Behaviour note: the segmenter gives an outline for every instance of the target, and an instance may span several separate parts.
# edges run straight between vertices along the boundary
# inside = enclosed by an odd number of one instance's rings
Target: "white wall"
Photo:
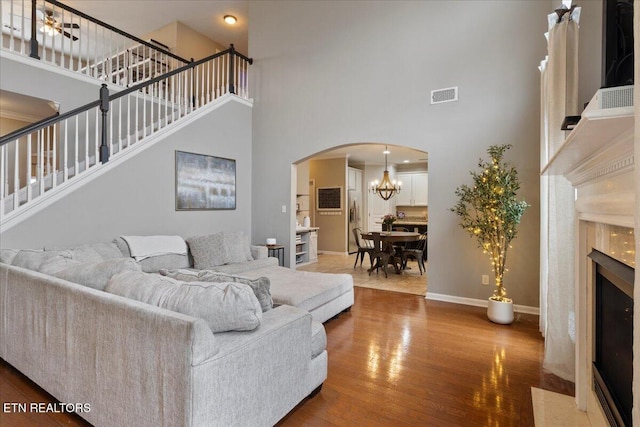
[[[319,1],[289,2],[262,1],[249,3],[250,18],[249,53],[253,58],[254,134],[253,156],[261,160],[254,165],[253,181],[255,188],[270,188],[270,192],[254,191],[254,241],[270,236],[292,243],[292,218],[280,208],[290,200],[290,164],[317,152],[348,143],[374,142],[402,145],[428,152],[430,178],[429,237],[429,292],[482,299],[491,295],[491,287],[481,286],[481,274],[491,274],[488,260],[459,226],[457,217],[448,209],[455,204],[455,187],[470,182],[469,170],[475,170],[479,156],[486,157],[486,148],[493,144],[514,144],[508,155],[518,169],[523,183],[520,195],[534,206],[525,214],[519,236],[510,255],[506,285],[517,304],[538,306],[539,210],[538,146],[539,140],[539,73],[537,67],[545,52],[546,15],[550,12],[549,2],[531,1],[327,2]],[[429,104],[430,90],[458,85],[460,101],[434,106]]]
[[[251,232],[251,169],[252,165],[251,146],[251,107],[232,101],[200,118],[188,126],[176,132],[157,144],[70,194],[58,202],[11,229],[2,232],[0,245],[4,248],[35,248],[51,245],[61,246],[74,245],[90,242],[110,241],[121,234],[176,234],[186,237],[224,230]],[[236,210],[212,211],[175,211],[175,154],[176,150],[198,153],[227,158],[236,159],[236,184],[237,206]]]

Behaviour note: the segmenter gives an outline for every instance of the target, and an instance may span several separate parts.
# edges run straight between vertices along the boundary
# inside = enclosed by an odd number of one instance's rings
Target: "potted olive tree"
[[[512,145],[495,145],[489,147],[487,151],[491,158],[490,161],[479,160],[479,172],[470,172],[474,182],[472,187],[465,185],[458,187],[455,193],[459,201],[451,210],[460,217],[460,224],[476,241],[478,246],[489,256],[495,277],[495,291],[489,299],[488,318],[495,323],[508,324],[513,321],[513,302],[507,295],[504,283],[504,275],[506,270],[507,253],[511,242],[516,236],[519,223],[524,212],[529,205],[524,201],[517,200],[516,193],[520,187],[517,172],[514,167],[503,161],[504,152]]]

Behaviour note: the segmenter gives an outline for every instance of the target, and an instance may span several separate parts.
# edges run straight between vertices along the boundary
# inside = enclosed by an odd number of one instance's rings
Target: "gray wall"
[[[546,53],[546,15],[551,11],[548,2],[532,1],[325,2],[321,1],[289,2],[262,1],[249,3],[250,18],[249,53],[253,59],[254,133],[253,156],[260,161],[253,166],[253,185],[270,191],[254,191],[253,216],[254,242],[272,236],[292,246],[294,221],[290,212],[281,213],[281,205],[291,206],[290,164],[318,152],[346,144],[369,142],[401,145],[429,152],[429,235],[428,292],[480,299],[490,296],[493,288],[481,285],[481,274],[491,274],[488,259],[458,225],[458,218],[448,209],[455,204],[455,187],[470,182],[469,170],[475,170],[479,156],[485,157],[488,145],[509,143],[515,145],[508,155],[518,169],[523,185],[520,193],[531,205],[524,218],[509,258],[506,288],[517,304],[538,306],[539,260],[539,63]],[[433,106],[429,104],[430,90],[458,86],[460,101]]]
[[[0,243],[2,247],[36,248],[48,245],[75,245],[88,242],[110,241],[119,235],[177,234],[186,237],[205,234],[223,230],[236,230],[251,234],[251,169],[252,165],[251,144],[251,107],[232,101],[223,106],[205,114],[184,128],[174,133],[150,148],[70,194],[56,203],[9,230],[3,230]],[[236,159],[237,210],[213,211],[175,211],[175,150],[198,153]]]

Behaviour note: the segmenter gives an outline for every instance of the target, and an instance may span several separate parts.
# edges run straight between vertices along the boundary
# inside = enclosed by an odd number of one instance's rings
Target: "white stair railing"
[[[116,93],[109,95],[106,83],[101,86],[100,99],[77,109],[39,122],[0,138],[0,225],[12,218],[28,205],[42,196],[65,187],[71,181],[109,161],[110,157],[123,155],[127,149],[225,95],[234,94],[248,100],[248,68],[252,60],[236,52],[232,44],[229,49]]]
[[[190,62],[169,52],[167,47],[155,41],[145,41],[54,0],[3,0],[0,4],[0,27],[2,31],[2,48],[17,53],[22,54],[65,69],[125,87],[148,80],[189,63]]]

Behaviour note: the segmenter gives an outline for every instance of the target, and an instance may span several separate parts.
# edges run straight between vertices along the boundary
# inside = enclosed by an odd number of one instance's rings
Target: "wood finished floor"
[[[427,300],[423,296],[357,287],[353,309],[325,323],[328,339],[329,366],[327,379],[319,395],[304,401],[279,423],[278,427],[301,426],[321,427],[340,426],[456,426],[519,427],[534,426],[531,386],[573,396],[574,385],[542,370],[543,341],[538,331],[538,317],[530,315],[518,315],[514,324],[506,326],[494,324],[486,320],[486,309]],[[5,362],[0,359],[0,402],[56,402],[49,395]],[[83,426],[87,424],[77,416],[62,414],[5,414],[0,411],[0,426]]]

